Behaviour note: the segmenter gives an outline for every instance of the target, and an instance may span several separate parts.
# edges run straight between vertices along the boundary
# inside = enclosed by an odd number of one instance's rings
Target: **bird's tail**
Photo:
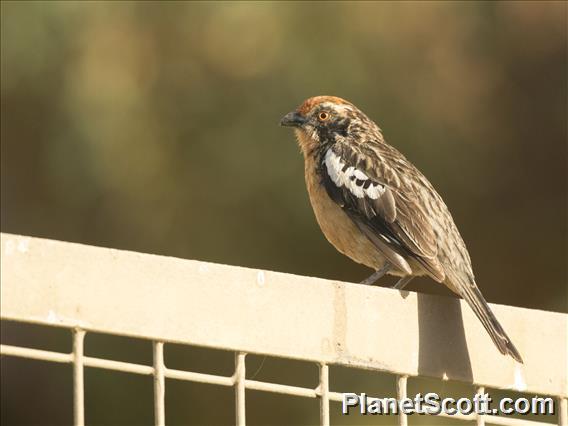
[[[519,363],[523,363],[522,357],[508,336],[491,310],[477,286],[467,285],[460,286],[460,294],[467,302],[481,322],[489,334],[496,346],[502,354],[509,355]]]

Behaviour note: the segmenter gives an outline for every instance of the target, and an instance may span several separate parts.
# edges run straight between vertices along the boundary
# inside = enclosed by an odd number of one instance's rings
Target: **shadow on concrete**
[[[447,377],[449,379],[471,382],[473,378],[469,354],[466,342],[460,300],[456,298],[441,298],[418,293],[417,298],[419,329],[419,360],[418,369],[419,375],[427,371],[429,376]]]

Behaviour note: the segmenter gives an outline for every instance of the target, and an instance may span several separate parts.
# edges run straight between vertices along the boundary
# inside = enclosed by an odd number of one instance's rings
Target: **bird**
[[[358,263],[371,268],[376,272],[360,283],[373,284],[386,274],[400,277],[393,288],[402,289],[416,276],[427,276],[444,285],[466,301],[481,322],[499,351],[504,355],[510,355],[516,362],[523,363],[522,357],[488,305],[476,283],[469,253],[447,206],[427,178],[398,150],[386,142],[382,131],[377,124],[351,102],[335,96],[315,96],[308,99],[281,119],[280,126],[293,127],[304,161],[305,180],[309,197],[317,222],[328,241],[341,253]]]

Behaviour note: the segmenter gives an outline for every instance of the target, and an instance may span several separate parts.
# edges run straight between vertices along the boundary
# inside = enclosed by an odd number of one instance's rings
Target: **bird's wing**
[[[434,231],[420,200],[411,188],[404,188],[399,179],[391,173],[385,173],[384,165],[379,164],[380,159],[375,151],[367,155],[357,151],[346,144],[336,143],[325,152],[321,160],[320,171],[325,188],[330,198],[340,205],[349,216],[383,254],[392,262],[393,253],[385,253],[385,247],[406,259],[412,258],[419,262],[432,278],[440,282],[444,280],[445,274],[437,258],[438,247]],[[395,262],[394,265],[406,272],[404,266]]]

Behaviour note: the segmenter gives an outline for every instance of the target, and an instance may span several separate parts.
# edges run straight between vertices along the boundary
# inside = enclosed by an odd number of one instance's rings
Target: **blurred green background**
[[[381,126],[387,138],[425,173],[447,202],[469,248],[479,285],[489,302],[567,312],[567,2],[406,2],[400,3],[238,2],[1,2],[1,231],[349,281],[359,281],[371,272],[338,254],[323,238],[312,215],[303,181],[303,162],[290,130],[277,127],[280,117],[311,95],[339,95],[355,103]],[[71,422],[70,368],[2,358],[2,424],[58,424]],[[87,420],[89,424],[152,424],[152,399],[150,378],[87,370]],[[233,423],[232,390],[168,381],[168,422],[174,424]],[[317,402],[248,392],[249,423],[308,424],[317,422]],[[181,367],[231,374],[233,355],[192,348],[170,348],[165,360]],[[3,322],[2,341],[69,351],[70,337],[60,330],[45,331]],[[150,364],[151,344],[104,336],[87,336],[87,351]],[[395,394],[393,376],[333,369],[336,389]],[[318,372],[312,365],[267,359],[257,378],[315,386]],[[395,418],[340,417],[334,414],[335,423],[391,424]],[[426,279],[413,281],[410,290],[448,294],[443,288]],[[430,389],[457,392],[461,385],[427,383]],[[436,424],[456,422],[420,417],[412,422]],[[260,365],[261,357],[249,357],[249,372]],[[214,398],[227,409],[214,408]]]

